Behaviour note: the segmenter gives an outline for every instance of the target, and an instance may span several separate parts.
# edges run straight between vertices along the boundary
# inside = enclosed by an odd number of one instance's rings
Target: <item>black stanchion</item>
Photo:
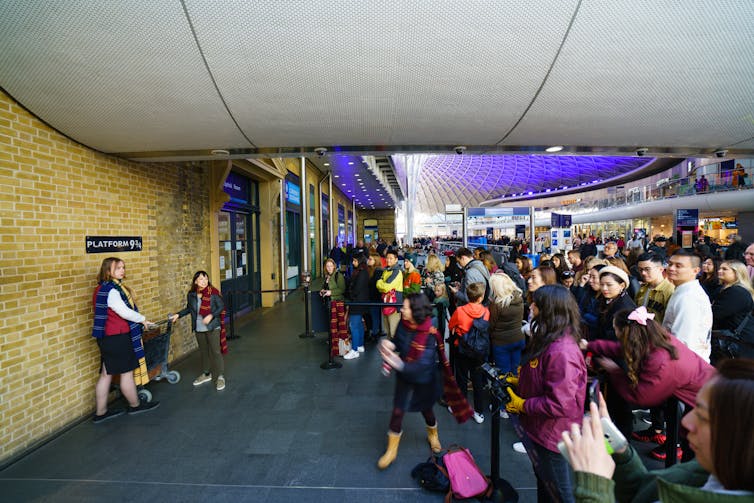
[[[681,414],[680,413],[680,402],[675,397],[671,397],[665,404],[666,437],[665,448],[666,453],[665,464],[666,468],[672,466],[678,462],[677,455],[677,449],[679,446],[679,426]]]
[[[234,300],[233,302],[234,295],[234,291],[230,291],[225,294],[228,306],[227,310],[229,317],[229,333],[226,338],[230,340],[237,339],[241,337],[235,334],[235,325],[234,321],[235,317],[234,308]]]
[[[500,408],[511,399],[506,391],[507,385],[503,377],[499,372],[497,368],[485,363],[481,367],[487,379],[491,398],[492,408],[491,414],[492,418],[490,441],[491,441],[491,467],[489,477],[493,486],[493,490],[490,500],[496,503],[506,503],[518,501],[518,494],[509,482],[501,478],[500,473]]]
[[[299,338],[312,338],[316,336],[310,325],[310,309],[309,311],[310,293],[309,284],[307,281],[303,286],[304,295],[305,313],[305,331],[301,334],[299,334]]]

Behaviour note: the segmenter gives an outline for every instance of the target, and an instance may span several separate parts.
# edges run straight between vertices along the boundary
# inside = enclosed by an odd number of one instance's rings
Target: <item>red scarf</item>
[[[201,301],[199,311],[199,315],[203,317],[212,314],[211,309],[211,296],[216,295],[220,296],[220,292],[215,287],[208,285],[205,289],[196,292],[201,295]],[[227,354],[228,350],[225,325],[225,321],[226,309],[224,308],[220,315],[220,324],[221,328],[220,333],[220,345],[222,354]]]
[[[432,324],[431,319],[427,318],[424,323],[418,325],[402,320],[401,321],[408,329],[416,333],[412,340],[406,362],[412,362],[418,360],[426,347],[427,340],[430,335],[435,338],[442,367],[443,377],[443,395],[458,423],[462,423],[472,417],[474,412],[458,386],[451,369],[450,364],[446,356],[443,338]]]

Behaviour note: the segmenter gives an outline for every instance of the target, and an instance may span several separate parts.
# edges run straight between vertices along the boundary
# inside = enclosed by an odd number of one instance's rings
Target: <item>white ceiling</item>
[[[467,153],[540,153],[545,146],[564,145],[569,154],[632,155],[638,147],[649,147],[649,157],[707,156],[722,148],[737,156],[754,156],[754,9],[750,0],[625,0],[463,0],[376,0],[368,2],[308,0],[120,0],[1,0],[0,5],[0,87],[44,121],[76,141],[103,152],[141,160],[207,159],[211,149],[227,149],[233,157],[312,154],[315,147],[352,155],[386,155],[394,152],[451,153],[456,145],[468,146]]]

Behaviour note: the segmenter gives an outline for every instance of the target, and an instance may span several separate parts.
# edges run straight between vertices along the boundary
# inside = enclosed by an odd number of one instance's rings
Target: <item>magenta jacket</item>
[[[518,418],[531,440],[553,452],[558,452],[557,444],[561,439],[562,432],[570,429],[572,423],[582,424],[586,391],[587,371],[583,355],[578,346],[577,342],[570,337],[562,337],[554,342],[537,358],[522,363],[518,389],[519,395],[526,400],[524,404],[524,413]]]
[[[609,378],[616,390],[628,403],[643,407],[654,407],[660,405],[672,396],[691,407],[695,407],[695,398],[700,388],[714,374],[715,369],[675,337],[671,336],[671,343],[676,348],[679,360],[672,360],[669,353],[663,349],[656,349],[650,352],[642,363],[637,386],[632,387],[624,370],[620,369],[609,374]],[[624,358],[620,342],[600,340],[588,343],[588,351],[614,359]]]

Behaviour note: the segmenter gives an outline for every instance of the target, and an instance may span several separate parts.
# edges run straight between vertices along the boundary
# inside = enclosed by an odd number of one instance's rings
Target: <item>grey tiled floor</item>
[[[302,295],[296,294],[285,303],[252,316],[250,321],[236,330],[242,338],[230,341],[230,352],[226,358],[227,389],[219,393],[209,384],[194,389],[191,381],[200,372],[198,354],[191,355],[175,367],[183,376],[175,386],[162,381],[148,386],[162,405],[153,412],[136,416],[123,416],[97,426],[85,420],[0,472],[0,501],[100,502],[170,501],[191,502],[263,502],[314,501],[405,502],[442,501],[442,496],[422,491],[410,477],[410,469],[429,455],[421,415],[407,414],[397,462],[382,473],[375,466],[384,449],[394,382],[381,376],[379,356],[371,345],[360,359],[342,362],[342,369],[326,371],[319,368],[327,358],[326,333],[311,339],[300,339],[304,324]],[[490,420],[480,425],[471,421],[459,426],[447,412],[436,407],[443,445],[458,443],[470,448],[481,468],[489,471]],[[501,437],[501,475],[518,488],[521,502],[536,501],[535,481],[528,458],[511,450],[516,435],[504,420]]]

